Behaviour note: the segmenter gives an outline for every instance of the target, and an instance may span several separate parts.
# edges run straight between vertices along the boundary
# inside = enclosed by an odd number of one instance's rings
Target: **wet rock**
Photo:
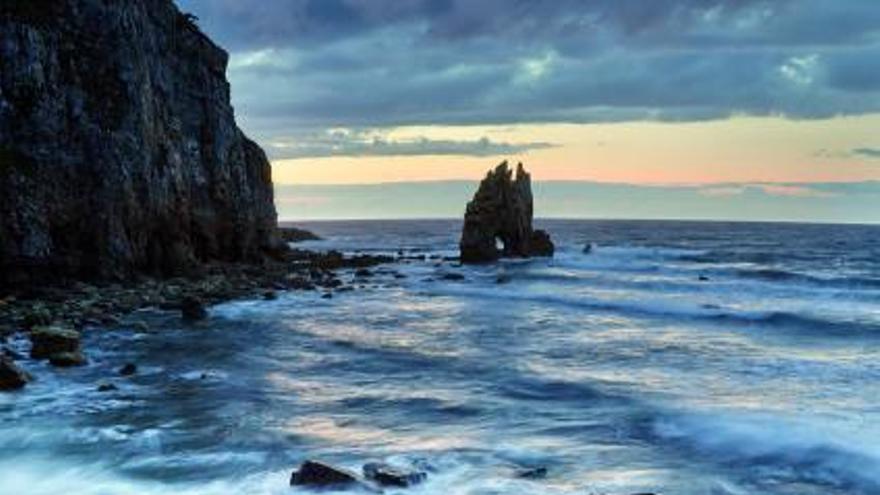
[[[376,483],[381,486],[386,487],[409,487],[415,485],[424,481],[427,477],[426,473],[421,471],[409,471],[398,468],[385,463],[368,463],[363,466],[363,473],[365,478]]]
[[[12,349],[4,346],[0,355],[5,356],[12,359],[13,360],[18,360],[23,358],[24,356]]]
[[[441,279],[449,281],[460,281],[465,280],[465,276],[461,274],[457,273],[446,273],[441,276]]]
[[[80,350],[72,352],[66,352],[54,354],[49,357],[50,364],[57,367],[70,367],[81,366],[87,364],[87,360]]]
[[[270,291],[265,291],[263,294],[263,299],[266,300],[276,300],[278,297],[277,293],[273,290],[268,290]]]
[[[355,277],[362,278],[366,278],[371,276],[374,274],[368,269],[364,268],[360,268],[355,271]]]
[[[704,275],[700,275],[698,278],[699,281],[710,281],[710,279],[709,277]]]
[[[333,294],[329,292],[322,294],[321,298],[324,299],[331,299],[333,298]]]
[[[280,239],[287,243],[296,243],[305,241],[322,240],[319,236],[307,230],[293,227],[279,227],[278,232]]]
[[[592,243],[586,243],[582,251],[585,254],[589,254],[593,252],[594,246]]]
[[[119,390],[117,386],[111,383],[102,383],[97,387],[97,391],[100,392],[107,392]]]
[[[510,282],[511,281],[511,277],[510,276],[505,274],[501,274],[496,277],[496,283],[499,284],[505,284]]]
[[[0,355],[0,391],[4,391],[15,390],[23,388],[31,379],[30,375],[23,370],[9,357],[5,355]]]
[[[46,359],[58,354],[79,352],[80,346],[80,334],[75,330],[71,328],[59,325],[39,327],[32,330],[30,334],[30,338],[32,346],[30,354],[32,359]]]
[[[547,232],[532,229],[533,204],[530,177],[521,164],[517,166],[515,179],[506,161],[488,173],[472,199],[467,206],[460,242],[460,259],[462,263],[482,263],[495,261],[502,257],[553,256],[554,246]]]
[[[45,305],[41,304],[36,304],[28,310],[24,312],[22,322],[24,327],[29,329],[38,326],[50,325],[53,320],[53,315]]]
[[[118,371],[120,376],[131,376],[137,373],[137,366],[133,363],[127,363],[121,367]]]
[[[543,479],[547,477],[548,473],[548,468],[541,466],[543,467],[539,467],[524,469],[517,473],[517,477],[525,479]]]
[[[334,487],[338,486],[342,487],[357,484],[358,482],[357,476],[343,469],[334,467],[317,461],[308,460],[303,463],[298,470],[294,471],[291,476],[290,481],[290,486],[303,486],[319,488]]]
[[[199,298],[192,296],[187,296],[181,301],[180,308],[182,319],[188,322],[193,322],[203,320],[207,318],[208,314],[203,302]]]

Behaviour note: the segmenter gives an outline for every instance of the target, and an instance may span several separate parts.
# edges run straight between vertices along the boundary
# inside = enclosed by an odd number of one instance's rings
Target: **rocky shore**
[[[144,276],[127,282],[92,284],[79,281],[63,281],[53,285],[32,286],[0,295],[0,342],[17,333],[25,333],[32,342],[31,359],[47,359],[55,366],[75,366],[87,363],[87,352],[79,347],[79,333],[85,329],[114,327],[123,324],[136,327],[147,324],[126,317],[136,310],[150,308],[178,312],[183,321],[192,323],[207,316],[206,307],[229,300],[248,298],[274,299],[279,291],[323,291],[325,297],[330,297],[335,290],[353,290],[340,277],[341,270],[353,270],[356,277],[363,279],[370,275],[368,268],[396,261],[403,257],[368,255],[347,256],[337,251],[320,252],[297,249],[289,249],[277,253],[275,257],[260,264],[209,262],[187,276],[164,279]],[[18,357],[4,345],[0,367],[0,389],[11,390],[23,387],[30,378],[15,362]],[[297,229],[293,237],[316,238]]]

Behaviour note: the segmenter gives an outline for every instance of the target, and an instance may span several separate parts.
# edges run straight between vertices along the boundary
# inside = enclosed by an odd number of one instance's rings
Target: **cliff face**
[[[274,246],[276,221],[270,167],[262,149],[244,136],[235,123],[225,73],[228,57],[168,0],[3,0],[0,4],[0,284],[12,284],[49,276],[122,278],[140,272],[169,274],[181,272],[204,260],[255,260]]]
[[[460,255],[462,263],[481,263],[494,261],[502,257],[553,256],[554,246],[548,234],[541,230],[533,230],[533,201],[530,176],[520,163],[517,167],[515,179],[506,161],[489,172],[480,185],[471,202],[467,205],[460,245]],[[498,241],[504,246],[499,250],[497,245]]]

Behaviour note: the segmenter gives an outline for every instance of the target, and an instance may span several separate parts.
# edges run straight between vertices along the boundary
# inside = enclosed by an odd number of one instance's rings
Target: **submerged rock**
[[[290,481],[290,486],[304,486],[320,488],[353,485],[358,483],[357,476],[343,469],[334,467],[318,461],[306,460],[300,467],[300,468],[292,473]]]
[[[548,474],[548,469],[544,466],[539,467],[524,469],[517,473],[517,477],[525,479],[531,479],[533,480],[546,478]]]
[[[107,392],[119,390],[117,386],[111,383],[102,383],[97,387],[97,391],[100,392]]]
[[[553,256],[554,246],[548,234],[540,230],[533,230],[533,201],[530,182],[530,176],[524,169],[521,163],[517,166],[515,179],[506,161],[487,174],[473,198],[467,206],[460,243],[460,259],[462,263],[482,263],[495,261],[502,257]]]
[[[5,355],[0,355],[0,391],[16,390],[24,387],[31,379],[30,375],[19,367],[11,358]]]
[[[409,487],[422,482],[427,478],[427,473],[420,471],[409,471],[398,468],[385,463],[368,463],[363,466],[363,473],[365,478],[381,486],[390,487]]]
[[[56,355],[71,353],[78,353],[80,349],[80,334],[74,329],[59,325],[39,327],[32,330],[30,334],[30,339],[32,345],[30,355],[32,359],[48,359]]]

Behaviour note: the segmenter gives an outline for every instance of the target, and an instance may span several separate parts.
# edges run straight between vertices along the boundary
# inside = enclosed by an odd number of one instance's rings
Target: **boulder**
[[[49,359],[50,364],[57,367],[68,367],[81,366],[86,364],[87,360],[81,351],[57,353],[50,356]]]
[[[71,328],[59,325],[51,325],[53,326],[39,327],[32,330],[30,334],[30,338],[32,346],[30,354],[32,359],[46,359],[50,358],[54,355],[79,352],[80,346],[80,334],[75,330]]]
[[[17,366],[15,362],[9,357],[5,355],[0,355],[0,391],[16,390],[24,387],[31,379],[30,375]]]
[[[365,478],[383,487],[409,487],[415,485],[424,481],[427,477],[426,472],[404,470],[385,463],[368,463],[363,466],[363,473]]]
[[[208,315],[203,302],[198,298],[193,296],[189,296],[182,299],[180,306],[181,316],[184,321],[193,322],[205,319]]]
[[[480,185],[472,200],[467,205],[460,243],[460,259],[462,263],[482,263],[495,261],[502,257],[553,256],[554,246],[547,232],[532,229],[533,203],[530,176],[524,169],[521,163],[517,166],[515,178],[506,161],[488,173]]]
[[[331,466],[321,462],[310,460],[306,460],[300,467],[300,468],[292,473],[290,481],[290,486],[302,486],[320,488],[351,485],[359,483],[357,476],[343,469]]]
[[[137,366],[132,363],[127,363],[119,369],[119,374],[122,376],[129,376],[133,375],[137,373]]]

